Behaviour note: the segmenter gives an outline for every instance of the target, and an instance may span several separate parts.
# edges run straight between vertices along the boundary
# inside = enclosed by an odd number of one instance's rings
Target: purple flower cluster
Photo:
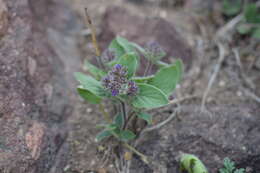
[[[134,81],[130,81],[129,80],[128,85],[127,95],[135,95],[137,93],[138,89],[138,87]]]
[[[102,79],[102,84],[104,87],[105,88],[111,92],[112,96],[116,96],[120,94],[134,95],[137,93],[138,89],[138,88],[134,81],[129,81],[127,78],[127,70],[122,65],[118,64],[116,64],[112,69],[112,70],[107,73],[109,74]]]
[[[112,61],[115,57],[116,55],[114,50],[112,49],[107,49],[102,53],[101,58],[104,63],[106,63]]]
[[[145,49],[149,56],[151,56],[153,58],[159,58],[159,59],[165,55],[165,51],[163,49],[159,44],[159,43],[155,41],[151,41],[147,43],[145,47]]]

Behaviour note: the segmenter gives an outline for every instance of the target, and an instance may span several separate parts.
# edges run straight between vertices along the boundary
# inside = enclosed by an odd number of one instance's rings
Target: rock
[[[101,43],[101,47],[104,49],[115,36],[118,35],[125,37],[131,41],[135,42],[143,46],[149,41],[156,40],[166,51],[168,57],[181,58],[187,66],[190,66],[193,58],[191,49],[186,42],[180,35],[176,30],[174,25],[161,18],[149,18],[141,17],[134,15],[130,14],[129,12],[122,8],[116,7],[108,8],[104,15],[104,18],[102,24],[102,31],[99,39]]]
[[[260,121],[259,112],[259,105],[254,105],[250,104],[244,105],[233,105],[220,106],[212,105],[209,109],[210,113],[200,113],[200,105],[192,105],[182,106],[182,111],[179,116],[181,120],[180,121],[176,120],[158,131],[150,133],[137,148],[146,155],[152,158],[153,162],[150,166],[144,164],[138,159],[133,159],[132,172],[138,173],[149,172],[162,172],[159,170],[168,170],[165,172],[178,173],[178,162],[177,160],[180,153],[188,153],[196,155],[203,161],[210,172],[218,172],[218,169],[223,166],[223,160],[226,156],[235,161],[236,165],[252,170],[251,173],[260,172],[260,145],[259,147],[260,139],[259,135],[260,131],[259,125]]]
[[[60,56],[57,52],[61,49],[52,45],[49,41],[49,30],[55,31],[60,34],[66,31],[71,31],[68,24],[72,18],[62,16],[65,15],[71,16],[69,8],[64,7],[63,1],[58,2],[51,0],[19,0],[19,2],[15,0],[0,0],[0,34],[3,34],[3,15],[6,16],[6,11],[8,6],[9,29],[4,38],[0,40],[0,145],[0,172],[31,173],[61,173],[66,165],[68,146],[65,141],[67,136],[67,126],[66,119],[71,113],[73,108],[70,93],[72,81],[66,76],[73,76],[71,71],[78,70],[67,65],[71,64],[76,64],[80,65],[76,56],[72,56],[69,62],[65,61],[69,58]],[[60,21],[57,28],[52,27],[54,21]],[[62,42],[62,46],[67,46],[66,42]],[[72,43],[69,48],[74,48]],[[4,24],[8,22],[4,18]],[[71,49],[65,48],[67,52]],[[52,38],[57,35],[53,34]]]
[[[0,0],[0,40],[2,36],[4,36],[7,31],[8,27],[8,10],[4,0]]]

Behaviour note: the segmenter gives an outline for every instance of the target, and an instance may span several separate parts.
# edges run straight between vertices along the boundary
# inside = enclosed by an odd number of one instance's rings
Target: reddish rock
[[[131,41],[136,42],[142,46],[149,41],[155,40],[155,41],[159,42],[166,51],[168,55],[168,57],[181,58],[187,66],[191,65],[192,57],[192,49],[188,46],[186,42],[175,29],[174,25],[161,18],[148,18],[136,16],[131,14],[123,8],[116,7],[112,7],[107,9],[106,13],[104,14],[104,18],[102,22],[102,30],[100,38],[102,48],[105,48],[109,43],[116,35],[120,35],[127,38]]]
[[[36,160],[39,158],[40,154],[41,147],[43,140],[45,128],[44,124],[36,122],[35,121],[28,131],[25,136],[25,141],[27,146],[31,153],[32,158]]]
[[[62,171],[66,163],[66,155],[63,153],[69,153],[65,141],[67,134],[66,119],[71,113],[72,108],[71,99],[68,93],[71,89],[68,84],[73,82],[67,81],[64,63],[67,60],[57,55],[55,50],[49,41],[49,32],[53,21],[60,21],[59,30],[64,29],[67,22],[61,14],[68,14],[69,10],[64,7],[62,3],[57,4],[55,0],[4,0],[0,0],[0,35],[5,27],[6,20],[5,16],[8,8],[8,31],[0,42],[0,145],[0,172],[27,173],[50,173],[48,172],[58,173]],[[70,20],[70,18],[65,19]]]

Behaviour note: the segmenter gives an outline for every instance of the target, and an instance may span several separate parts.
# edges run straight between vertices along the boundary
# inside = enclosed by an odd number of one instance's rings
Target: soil
[[[226,22],[224,17],[220,14],[218,1],[214,1],[214,7],[211,15],[207,13],[196,13],[205,7],[194,5],[204,2],[199,0],[193,3],[189,0],[182,2],[170,3],[164,0],[162,7],[153,1],[132,2],[125,0],[85,0],[61,1],[47,0],[32,1],[21,0],[21,4],[16,4],[12,1],[0,0],[0,4],[4,2],[8,8],[0,8],[0,12],[8,13],[9,17],[4,19],[5,26],[0,30],[1,53],[10,54],[10,58],[0,59],[1,83],[11,85],[8,89],[1,89],[0,122],[7,130],[0,133],[15,143],[11,153],[2,147],[0,137],[0,156],[5,156],[12,161],[6,162],[0,157],[0,172],[13,171],[24,173],[27,169],[19,170],[19,163],[32,172],[51,173],[85,173],[96,172],[100,173],[115,172],[111,158],[105,165],[103,157],[105,150],[100,151],[101,147],[106,147],[105,143],[97,143],[93,140],[98,132],[96,124],[102,123],[102,116],[97,106],[86,103],[77,94],[75,90],[77,84],[73,76],[74,71],[84,71],[82,66],[84,58],[93,59],[94,52],[89,32],[85,27],[83,7],[87,7],[90,15],[97,30],[99,43],[103,49],[115,35],[120,35],[143,45],[151,39],[155,39],[164,46],[169,56],[168,61],[172,61],[176,58],[182,58],[185,66],[184,76],[174,95],[176,100],[191,96],[195,96],[153,112],[156,122],[166,118],[178,107],[180,111],[177,118],[164,127],[157,131],[149,132],[136,148],[150,158],[152,164],[146,165],[135,154],[132,161],[131,173],[178,173],[178,160],[181,153],[188,153],[196,155],[203,161],[210,172],[215,173],[221,167],[224,158],[228,157],[235,161],[237,166],[245,168],[247,173],[260,173],[260,126],[260,104],[256,97],[260,95],[260,75],[259,57],[260,47],[258,39],[242,38],[235,34],[232,41],[225,40],[221,42],[226,48],[224,61],[206,100],[206,109],[201,109],[202,98],[219,58],[219,50],[214,41],[214,37],[221,26]],[[28,40],[32,40],[20,56],[8,52],[14,47],[8,47],[15,43],[15,34],[18,30],[12,35],[10,29],[16,28],[21,25],[25,29],[19,37],[20,41],[13,45],[25,46]],[[233,50],[239,50],[242,69],[239,65]],[[39,44],[37,53],[33,52],[29,48]],[[14,135],[19,129],[23,130],[20,135]],[[26,52],[33,57],[23,61],[27,56]],[[11,66],[10,71],[3,69],[7,65]],[[4,97],[7,91],[11,91],[8,97]],[[26,102],[26,108],[18,103]],[[44,103],[44,99],[49,99],[48,103]],[[33,38],[29,33],[36,33]],[[12,74],[19,74],[16,79]],[[23,14],[21,9],[27,9]],[[55,88],[53,94],[50,88]],[[19,13],[13,14],[16,9]],[[15,153],[19,153],[17,159]]]

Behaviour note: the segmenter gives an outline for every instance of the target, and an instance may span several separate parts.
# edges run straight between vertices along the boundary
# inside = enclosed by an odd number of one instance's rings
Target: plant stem
[[[124,122],[123,130],[127,128],[128,123],[135,114],[135,112],[131,112],[127,118],[125,124]]]
[[[96,32],[95,28],[92,23],[90,16],[88,15],[87,8],[85,8],[85,12],[86,18],[87,27],[89,27],[91,31],[92,42],[94,46],[97,59],[98,65],[103,69],[105,68],[101,60],[101,52],[98,45],[96,37]]]
[[[123,125],[124,123],[123,128],[125,126],[127,118],[126,112],[125,103],[122,101],[120,101],[121,105],[121,109],[123,116],[123,123],[124,121]]]
[[[112,120],[109,115],[107,111],[106,113],[106,111],[103,104],[101,102],[99,105],[100,112],[101,111],[104,116],[105,120],[109,123],[112,123]]]
[[[149,71],[151,64],[152,64],[151,61],[148,61],[148,65],[146,66],[145,71],[143,75],[144,76],[146,76]]]
[[[141,157],[142,161],[143,161],[147,164],[149,164],[149,162],[147,158],[148,157],[138,151],[133,147],[127,143],[123,143],[124,146],[136,154]]]

